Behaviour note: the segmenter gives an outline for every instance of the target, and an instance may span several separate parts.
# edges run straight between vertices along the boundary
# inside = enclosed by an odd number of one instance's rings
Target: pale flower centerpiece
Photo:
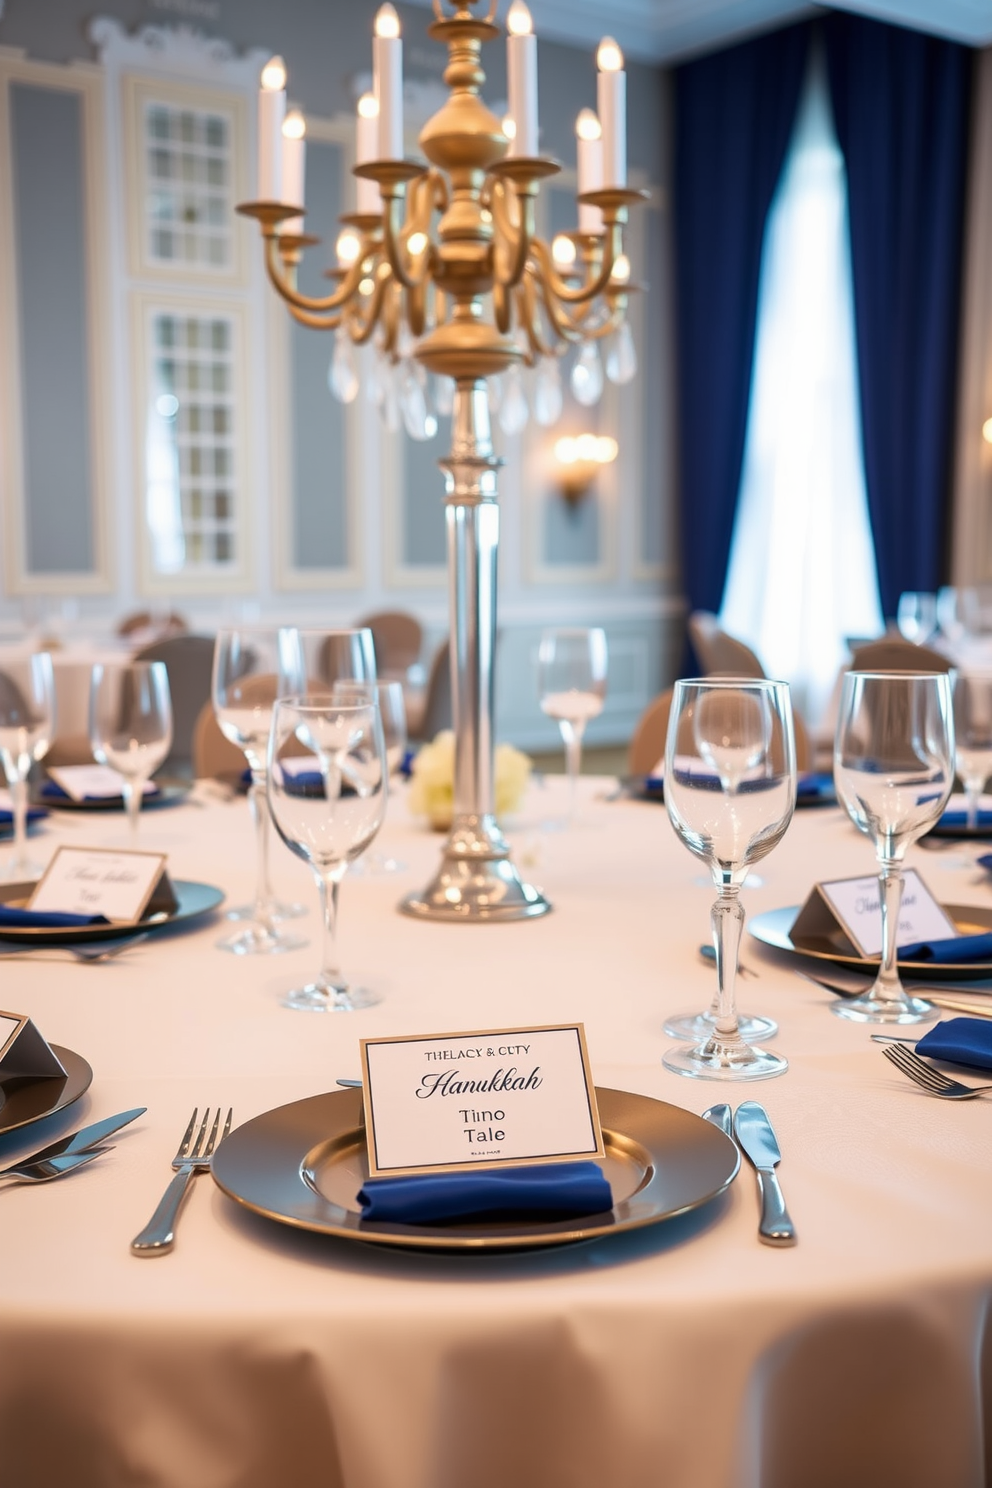
[[[408,802],[411,812],[427,817],[433,830],[448,830],[452,822],[454,793],[455,737],[452,730],[439,732],[432,742],[423,746],[414,759]],[[498,819],[516,810],[522,801],[533,766],[529,757],[509,744],[504,743],[497,746],[495,752],[495,812]]]

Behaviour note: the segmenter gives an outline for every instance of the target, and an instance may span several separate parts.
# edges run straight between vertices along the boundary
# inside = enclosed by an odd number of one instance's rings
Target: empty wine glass
[[[844,679],[834,750],[834,775],[837,793],[856,826],[873,840],[878,863],[882,926],[882,957],[875,983],[858,998],[832,1004],[833,1013],[857,1021],[875,1023],[911,1023],[936,1016],[930,1005],[908,995],[902,986],[897,965],[898,924],[903,887],[902,865],[908,846],[926,832],[942,814],[953,784],[954,724],[951,682],[947,674],[879,673],[848,672]]]
[[[900,633],[908,640],[917,644],[924,644],[934,636],[937,626],[937,598],[934,593],[908,591],[901,594],[898,601],[897,622]]]
[[[957,672],[952,681],[956,771],[963,784],[966,797],[967,825],[970,830],[976,830],[979,822],[979,802],[986,783],[992,773],[992,673]]]
[[[300,636],[294,628],[245,627],[219,631],[215,644],[212,685],[213,704],[219,726],[226,737],[244,751],[251,773],[249,803],[256,829],[257,853],[256,895],[246,929],[218,944],[236,954],[272,954],[299,947],[306,942],[277,928],[277,919],[282,918],[268,879],[268,808],[266,794],[266,753],[275,703],[279,697],[302,694],[307,688]]]
[[[340,681],[334,684],[333,696],[341,701],[359,702],[368,700],[375,703],[379,709],[386,753],[389,791],[394,790],[405,755],[408,741],[405,703],[402,683],[394,681],[367,683]],[[376,875],[405,871],[405,863],[373,847],[353,864],[352,875]]]
[[[310,865],[318,882],[324,925],[322,965],[315,982],[287,992],[282,1005],[297,1010],[324,1012],[350,1011],[376,1004],[380,997],[366,989],[349,986],[339,970],[336,947],[338,889],[348,867],[370,845],[384,818],[387,794],[386,754],[379,709],[372,701],[346,702],[322,694],[320,698],[286,698],[276,704],[268,755],[268,793],[273,822],[286,846]]]
[[[2,877],[16,881],[38,876],[43,869],[29,860],[27,852],[28,775],[32,765],[47,753],[55,725],[55,690],[51,655],[45,652],[4,660],[0,669],[0,755],[11,796],[14,822],[14,851]]]
[[[162,661],[140,661],[111,665],[95,664],[91,676],[89,726],[91,746],[96,759],[122,776],[122,793],[129,823],[132,849],[137,846],[139,815],[146,783],[167,757],[173,739],[173,719],[167,669]]]
[[[568,822],[575,823],[577,780],[580,766],[582,741],[587,723],[602,712],[605,698],[608,656],[605,632],[599,628],[548,629],[541,636],[538,660],[538,686],[541,710],[557,721],[564,742],[569,794]]]
[[[665,802],[671,822],[684,845],[707,864],[719,893],[711,914],[717,969],[717,1001],[699,1044],[667,1050],[662,1062],[672,1071],[686,1076],[730,1080],[762,1080],[785,1072],[788,1061],[742,1038],[735,1001],[738,953],[745,918],[739,891],[751,865],[768,854],[785,833],[794,811],[797,779],[791,699],[788,684],[768,680],[710,679],[676,682],[666,746]]]

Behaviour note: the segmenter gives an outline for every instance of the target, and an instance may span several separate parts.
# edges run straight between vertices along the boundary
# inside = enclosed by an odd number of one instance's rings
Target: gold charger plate
[[[614,1194],[614,1208],[609,1212],[558,1221],[489,1219],[429,1225],[364,1222],[356,1196],[368,1174],[361,1090],[341,1090],[294,1102],[256,1117],[235,1130],[218,1148],[211,1165],[212,1178],[227,1195],[253,1212],[291,1226],[355,1241],[404,1247],[473,1251],[543,1247],[591,1239],[656,1223],[705,1204],[729,1186],[741,1163],[736,1145],[712,1125],[682,1108],[628,1092],[597,1088],[606,1152],[602,1166]]]
[[[28,925],[0,925],[0,943],[8,942],[36,946],[55,946],[125,938],[190,921],[213,911],[224,902],[224,891],[211,885],[178,879],[170,879],[177,901],[176,910],[156,912],[140,920],[86,925],[33,927]],[[0,904],[23,908],[36,886],[35,882],[0,884]]]
[[[853,953],[839,928],[830,935],[805,938],[800,942],[792,941],[791,928],[802,906],[791,906],[758,914],[749,919],[747,926],[750,934],[760,942],[778,950],[847,967],[862,972],[875,974],[880,958],[865,958]],[[899,970],[912,976],[937,982],[944,980],[980,979],[992,977],[992,960],[936,964],[929,961],[912,961],[899,957]],[[992,910],[981,906],[944,904],[943,908],[962,934],[977,934],[992,931]]]
[[[78,1100],[88,1088],[92,1080],[92,1070],[87,1061],[73,1051],[52,1043],[51,1047],[66,1071],[66,1078],[31,1079],[15,1078],[0,1083],[0,1136],[56,1113]]]

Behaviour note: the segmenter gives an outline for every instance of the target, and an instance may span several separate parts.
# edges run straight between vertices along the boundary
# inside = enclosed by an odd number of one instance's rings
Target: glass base
[[[252,922],[240,933],[217,942],[218,948],[237,955],[275,955],[305,947],[308,943],[305,938],[274,931]]]
[[[934,1020],[940,1016],[939,1011],[930,1004],[903,992],[900,999],[882,999],[874,995],[874,986],[855,999],[842,999],[830,1004],[830,1010],[837,1016],[854,1022],[877,1024],[909,1024]]]
[[[288,992],[280,999],[281,1005],[292,1010],[321,1013],[332,1013],[357,1011],[377,1004],[383,999],[365,987],[351,987],[346,984],[336,986],[315,982]]]
[[[665,1068],[684,1077],[726,1081],[754,1081],[772,1078],[785,1073],[789,1063],[783,1058],[740,1040],[733,1042],[711,1037],[704,1042],[690,1047],[681,1045],[666,1051],[662,1061]]]
[[[715,1021],[708,1012],[694,1015],[677,1015],[664,1021],[664,1032],[670,1037],[689,1042],[704,1042],[712,1036],[715,1030]],[[738,1020],[740,1037],[747,1043],[759,1042],[773,1037],[778,1033],[778,1024],[769,1018],[741,1013]]]
[[[270,910],[270,917],[275,922],[302,917],[308,913],[307,906],[296,902],[284,903],[280,901],[273,901]],[[246,904],[227,911],[225,916],[228,920],[237,922],[250,921],[254,920],[255,908],[254,904]]]

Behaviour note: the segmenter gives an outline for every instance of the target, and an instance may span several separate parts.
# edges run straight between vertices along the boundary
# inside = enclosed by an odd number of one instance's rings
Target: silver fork
[[[927,1063],[912,1050],[901,1044],[890,1044],[883,1047],[883,1054],[903,1073],[928,1092],[946,1099],[959,1100],[972,1098],[992,1090],[992,1085],[969,1086],[948,1076]]]
[[[209,1106],[204,1112],[201,1124],[196,1132],[198,1112],[195,1108],[171,1166],[177,1170],[149,1223],[131,1242],[131,1253],[143,1256],[163,1255],[172,1249],[174,1242],[174,1231],[180,1207],[193,1175],[209,1168],[217,1140],[222,1108],[218,1108],[208,1135],[207,1131],[210,1120]],[[220,1140],[230,1133],[233,1111],[229,1108]]]

